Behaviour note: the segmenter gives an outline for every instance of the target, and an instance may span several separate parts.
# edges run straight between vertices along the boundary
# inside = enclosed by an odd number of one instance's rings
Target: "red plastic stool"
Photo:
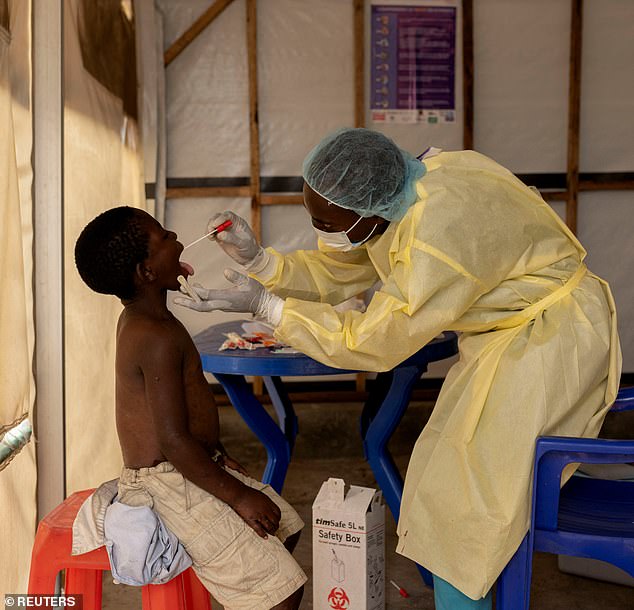
[[[83,594],[83,610],[101,610],[102,590],[102,572],[111,570],[105,546],[81,555],[71,555],[73,522],[83,502],[94,490],[90,489],[74,493],[52,511],[39,523],[32,553],[28,590],[28,594],[55,594],[55,583],[57,575],[61,570],[66,570],[65,594]],[[142,610],[211,610],[210,595],[190,568],[165,584],[159,585],[147,585],[142,587]]]

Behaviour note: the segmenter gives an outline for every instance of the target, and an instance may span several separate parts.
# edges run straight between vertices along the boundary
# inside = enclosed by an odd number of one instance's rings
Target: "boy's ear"
[[[137,278],[141,283],[145,283],[153,281],[156,277],[156,276],[152,269],[143,262],[137,264],[136,269],[136,274]]]

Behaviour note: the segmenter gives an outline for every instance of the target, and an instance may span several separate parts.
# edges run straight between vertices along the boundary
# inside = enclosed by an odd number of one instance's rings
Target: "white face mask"
[[[318,237],[322,242],[325,245],[334,249],[346,252],[358,247],[367,241],[371,237],[378,225],[376,223],[366,238],[358,242],[352,243],[347,234],[364,218],[360,217],[347,231],[327,232],[321,230],[313,227]]]

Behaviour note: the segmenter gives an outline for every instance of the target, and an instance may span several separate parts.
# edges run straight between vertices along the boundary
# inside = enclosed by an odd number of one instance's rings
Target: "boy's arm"
[[[162,326],[144,334],[140,365],[144,378],[146,398],[162,453],[184,477],[230,506],[261,536],[266,538],[267,533],[273,534],[279,528],[280,509],[266,495],[243,484],[211,460],[203,445],[193,437],[189,430],[182,373],[184,348],[182,333],[173,328]]]

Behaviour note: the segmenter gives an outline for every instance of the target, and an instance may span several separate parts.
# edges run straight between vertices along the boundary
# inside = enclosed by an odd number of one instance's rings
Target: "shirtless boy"
[[[178,276],[190,272],[179,260],[183,247],[174,232],[167,231],[148,213],[132,207],[116,207],[101,214],[85,227],[75,245],[75,261],[82,279],[94,291],[119,297],[124,307],[118,321],[116,340],[116,424],[125,466],[119,480],[119,501],[132,506],[150,505],[182,543],[192,559],[195,572],[214,597],[228,609],[298,609],[307,577],[291,555],[303,523],[295,511],[272,489],[248,477],[242,468],[226,455],[219,441],[219,416],[210,389],[203,373],[200,358],[188,332],[167,308],[167,290],[179,290]]]

